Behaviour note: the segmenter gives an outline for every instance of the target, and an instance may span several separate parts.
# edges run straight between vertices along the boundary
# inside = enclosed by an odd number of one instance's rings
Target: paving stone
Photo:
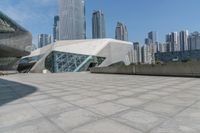
[[[137,98],[127,97],[129,98],[125,98],[117,100],[116,103],[128,106],[133,107],[139,106],[147,102],[147,100]]]
[[[42,117],[42,115],[32,107],[30,105],[26,104],[14,104],[16,105],[12,105],[0,107],[0,128],[4,127],[13,126],[13,125],[21,123],[29,120],[36,119]]]
[[[60,103],[56,104],[53,104],[41,106],[36,106],[35,109],[39,111],[41,113],[46,116],[48,116],[60,113],[69,111],[77,109],[77,107],[68,103]]]
[[[107,94],[99,96],[97,98],[105,100],[113,100],[119,98],[119,96],[112,94]]]
[[[142,132],[135,129],[119,123],[114,121],[108,120],[103,120],[99,121],[96,122],[92,123],[91,123],[82,127],[76,129],[71,132],[72,133],[142,133]]]
[[[88,111],[81,109],[77,109],[79,110],[75,110],[67,112],[66,112],[50,117],[51,121],[52,121],[65,131],[67,132],[68,131],[74,128],[76,128],[87,123],[89,123],[100,118],[100,117],[95,114]]]
[[[168,121],[167,121],[161,125],[159,127],[152,130],[152,133],[163,133],[167,132],[174,133],[199,133],[200,131],[200,109],[193,108],[189,108],[181,112],[176,116],[170,120]]]
[[[198,100],[195,98],[186,98],[188,99],[179,97],[171,96],[167,96],[169,97],[165,97],[159,100],[159,102],[161,102],[175,105],[182,106],[189,106],[196,102]]]
[[[112,115],[125,110],[129,109],[130,108],[121,105],[109,102],[105,102],[107,103],[103,103],[96,105],[93,106],[88,108],[88,109],[97,113],[103,115],[107,116]]]
[[[126,124],[136,128],[137,129],[139,129],[145,132],[146,132],[151,129],[155,127],[161,123],[165,120],[165,118],[160,116],[146,111],[135,109],[131,110],[130,110],[126,112],[124,112],[121,114],[116,115],[114,118],[121,122],[126,123]]]
[[[156,102],[153,102],[149,103],[145,105],[144,106],[144,110],[150,111],[156,113],[169,117],[176,115],[178,113],[185,108],[186,108],[186,107],[174,105],[162,103]]]
[[[12,127],[2,130],[0,128],[0,132],[3,133],[63,133],[63,131],[57,127],[52,123],[44,119],[36,119],[38,120],[31,121],[21,124],[20,124],[17,126]]]
[[[102,102],[104,101],[96,98],[84,98],[86,99],[82,99],[74,102],[70,102],[81,107],[83,107],[92,106]]]

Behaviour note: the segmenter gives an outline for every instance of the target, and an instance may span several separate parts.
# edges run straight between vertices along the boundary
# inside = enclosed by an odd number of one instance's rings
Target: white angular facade
[[[86,31],[85,14],[85,1],[83,0],[59,0],[59,20],[60,18],[59,25],[59,40],[72,40],[85,39],[86,37]]]
[[[48,71],[53,73],[64,72],[77,72],[90,70],[88,69],[92,67],[104,66],[108,66],[114,63],[121,62],[130,63],[134,62],[131,60],[133,59],[131,53],[133,53],[133,47],[131,42],[120,41],[112,39],[93,39],[91,40],[80,40],[62,41],[58,41],[53,45],[48,45],[40,49],[38,49],[32,52],[31,55],[26,57],[21,60],[21,66],[23,66],[28,64],[32,64],[34,65],[30,68],[31,72],[41,72],[44,70],[48,70]]]

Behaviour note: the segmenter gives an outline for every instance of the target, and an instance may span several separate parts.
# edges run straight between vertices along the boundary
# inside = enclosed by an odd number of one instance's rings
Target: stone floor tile
[[[114,119],[115,119],[124,123],[131,126],[137,128],[135,129],[139,129],[145,132],[146,132],[151,129],[152,129],[167,119],[165,118],[160,116],[146,111],[135,109],[131,109],[133,110],[126,111],[122,113],[115,116]]]
[[[92,123],[85,125],[79,128],[75,129],[71,132],[69,133],[143,133],[140,131],[125,125],[119,123],[111,120],[109,120],[105,119],[107,120],[102,120]]]
[[[180,112],[181,111],[185,108],[186,108],[186,107],[174,105],[164,103],[154,102],[150,102],[152,103],[147,103],[147,104],[143,106],[144,110],[150,111],[156,113],[169,117],[173,116]]]
[[[12,105],[0,107],[0,128],[5,127],[11,126],[17,124],[30,120],[35,119],[42,117],[42,115],[31,106],[28,104],[14,104],[16,105]]]
[[[147,100],[143,99],[136,98],[130,97],[126,98],[123,98],[116,101],[114,102],[120,104],[127,106],[134,107],[140,106],[145,103],[148,102]]]
[[[105,102],[107,103],[103,103],[89,107],[88,109],[97,113],[101,115],[107,116],[112,115],[125,110],[129,109],[130,108],[121,105],[109,102]]]
[[[88,111],[82,109],[79,109],[75,110],[67,112],[61,113],[57,115],[50,117],[49,118],[49,119],[61,128],[66,132],[72,129],[77,128],[84,124],[93,122],[93,121],[98,119],[101,118],[97,115]]]

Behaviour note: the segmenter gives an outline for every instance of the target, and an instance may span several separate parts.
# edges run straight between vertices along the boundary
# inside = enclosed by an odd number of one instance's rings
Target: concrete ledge
[[[167,76],[175,76],[194,77],[200,77],[200,62],[185,62],[187,63],[181,62],[174,62],[170,63],[163,64],[147,65],[149,64],[143,65],[134,65],[134,64],[127,66],[122,63],[118,63],[108,67],[99,67],[93,68],[91,69],[91,73],[98,73],[117,74],[121,74],[138,75],[142,75]]]
[[[97,73],[112,74],[124,74],[131,75],[135,74],[135,66],[131,65],[127,66],[120,62],[121,63],[117,63],[112,65],[108,67],[96,67],[91,69],[90,71],[93,73]]]
[[[0,71],[0,76],[7,75],[17,74],[19,72],[15,71]]]

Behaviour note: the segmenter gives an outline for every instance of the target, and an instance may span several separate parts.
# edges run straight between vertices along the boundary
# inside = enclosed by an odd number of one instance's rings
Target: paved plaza
[[[0,133],[200,133],[200,79],[196,78],[163,77],[149,76],[119,75],[89,74],[91,73],[63,73],[61,74],[27,74],[4,76],[0,77]]]

